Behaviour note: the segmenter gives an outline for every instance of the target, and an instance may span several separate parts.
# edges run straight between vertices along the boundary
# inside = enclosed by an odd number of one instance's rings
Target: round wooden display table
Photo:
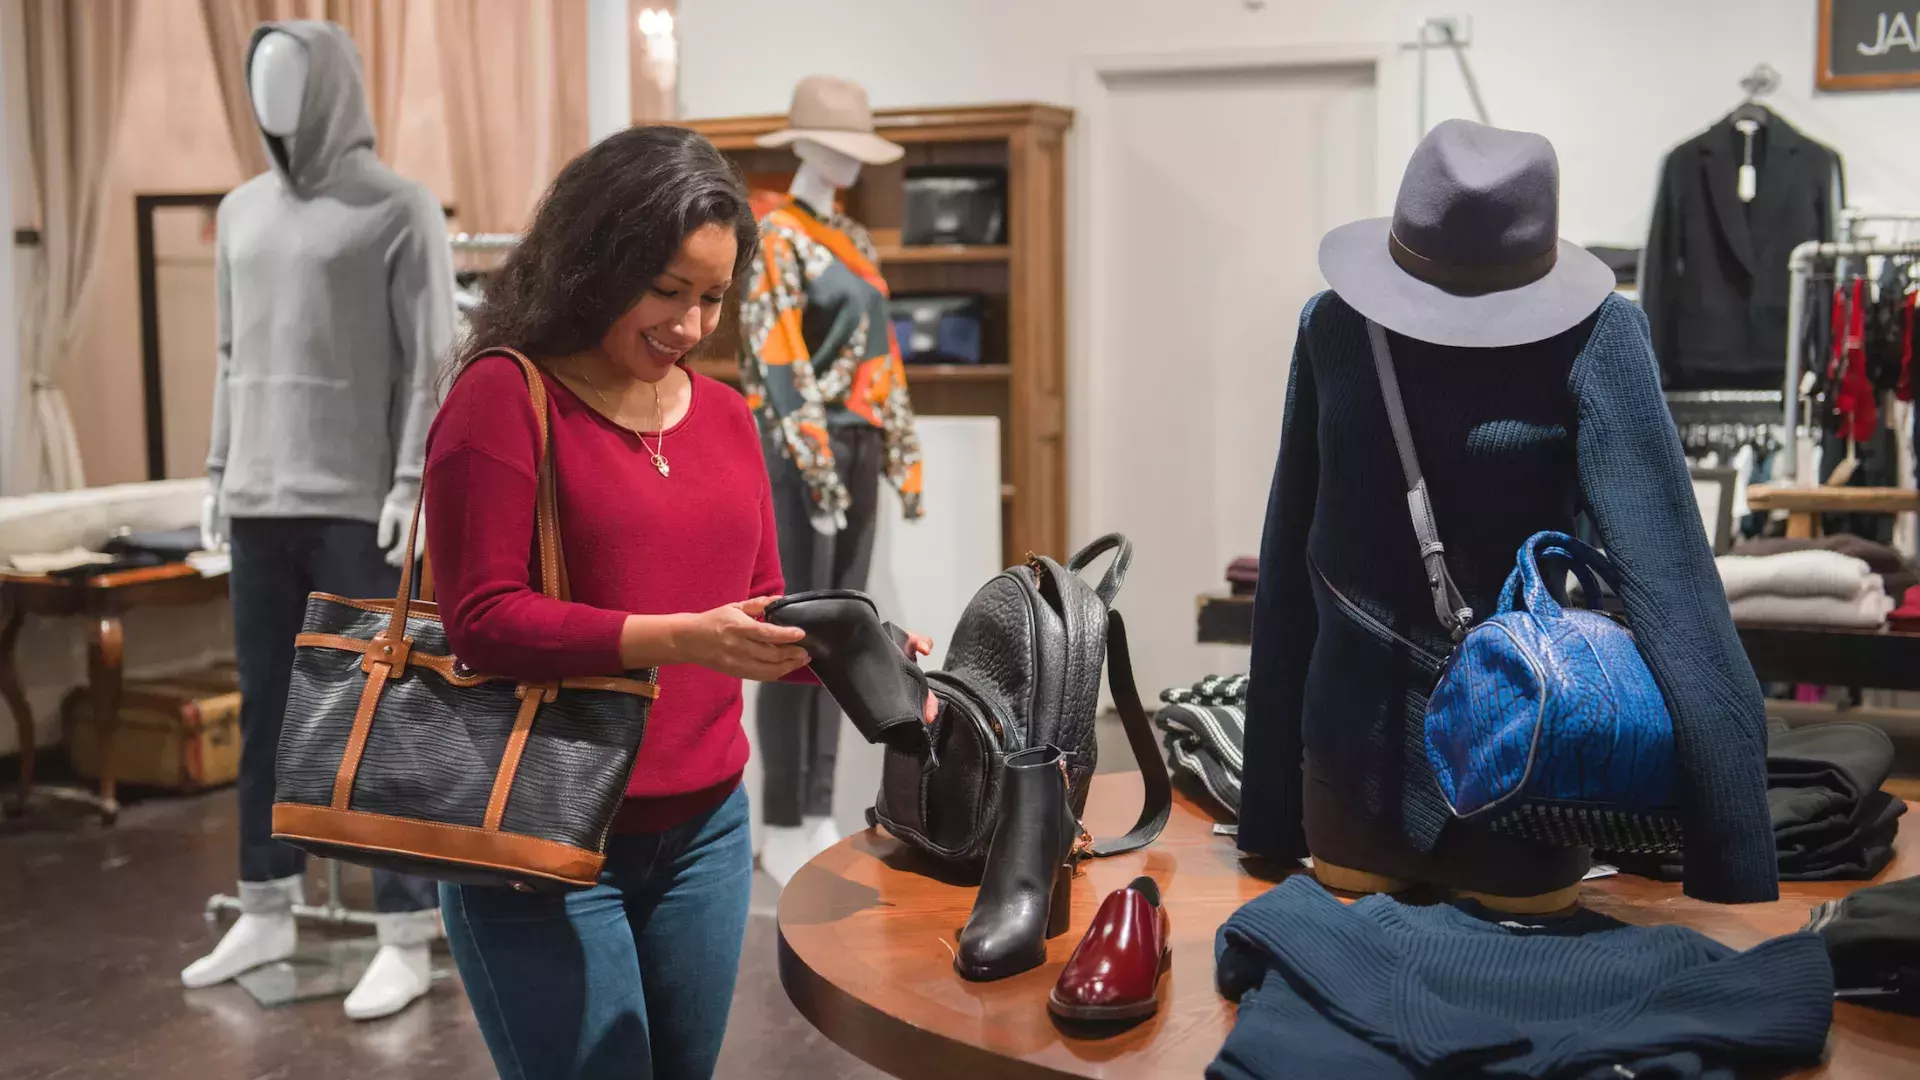
[[[1087,863],[1074,883],[1071,930],[1050,942],[1045,966],[988,984],[967,982],[952,969],[953,944],[970,911],[976,889],[938,876],[939,868],[877,829],[857,834],[816,857],[789,882],[779,903],[780,973],[785,990],[804,1016],[840,1046],[876,1067],[913,1080],[1054,1077],[1200,1077],[1233,1025],[1235,1009],[1214,990],[1213,946],[1216,929],[1242,904],[1265,891],[1283,871],[1242,860],[1231,837],[1212,835],[1213,822],[1191,802],[1178,795],[1163,838],[1144,851]],[[1047,994],[1104,896],[1143,873],[1159,882],[1171,918],[1173,962],[1157,1015],[1117,1034],[1058,1026],[1045,1007]],[[1684,899],[1677,886],[1622,875],[1588,883],[1581,902],[1631,924],[1681,923],[1740,949],[1800,927],[1810,907],[1858,885],[1787,883],[1780,902],[1723,907]],[[1828,1065],[1802,1077],[1857,1078],[1920,1075],[1920,1021],[1845,1003],[1837,1004]],[[1086,823],[1097,836],[1117,835],[1130,826],[1142,799],[1138,773],[1100,775],[1093,783]],[[1920,849],[1910,815],[1902,820],[1896,859],[1880,881],[1920,874]]]

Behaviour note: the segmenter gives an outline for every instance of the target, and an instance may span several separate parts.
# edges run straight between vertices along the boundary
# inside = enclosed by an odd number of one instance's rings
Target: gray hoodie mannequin
[[[258,27],[247,55],[248,82],[272,168],[229,193],[218,210],[216,251],[217,369],[204,527],[209,548],[228,541],[234,561],[230,582],[242,695],[242,760],[238,787],[242,915],[211,953],[181,972],[188,987],[210,985],[292,954],[305,855],[271,838],[275,755],[305,598],[315,590],[356,597],[393,595],[420,480],[424,441],[435,407],[434,376],[451,343],[454,282],[444,217],[433,195],[378,161],[357,55],[345,30],[328,22],[285,22]],[[427,944],[437,933],[437,894],[433,882],[375,871],[381,949],[344,1007],[356,1020],[388,1015],[425,993],[431,981]]]

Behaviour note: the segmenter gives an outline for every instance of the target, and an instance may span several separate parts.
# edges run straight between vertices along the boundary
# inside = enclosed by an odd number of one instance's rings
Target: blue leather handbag
[[[1604,554],[1565,534],[1541,531],[1522,545],[1492,617],[1478,623],[1448,571],[1383,330],[1369,321],[1368,332],[1394,438],[1408,485],[1408,502],[1437,617],[1456,642],[1427,705],[1424,721],[1424,751],[1437,785],[1459,819],[1548,844],[1651,853],[1677,850],[1681,839],[1676,792],[1677,757],[1672,721],[1662,692],[1624,622],[1601,611],[1602,582],[1620,592],[1621,572]],[[1543,563],[1563,581],[1569,571],[1580,581],[1587,609],[1568,607],[1550,586]]]

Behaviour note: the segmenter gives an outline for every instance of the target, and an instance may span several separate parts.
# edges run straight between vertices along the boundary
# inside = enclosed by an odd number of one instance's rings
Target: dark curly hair
[[[566,164],[542,198],[530,227],[486,282],[483,303],[469,314],[469,329],[454,353],[449,375],[489,348],[511,345],[541,363],[592,349],[668,265],[686,236],[709,223],[731,227],[739,243],[733,273],[737,282],[755,254],[759,233],[739,171],[704,136],[677,126],[634,127],[609,136]]]

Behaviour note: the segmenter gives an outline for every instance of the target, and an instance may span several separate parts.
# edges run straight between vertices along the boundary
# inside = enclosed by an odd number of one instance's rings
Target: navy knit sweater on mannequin
[[[1583,507],[1624,575],[1626,612],[1674,719],[1681,767],[1687,894],[1720,903],[1770,900],[1777,895],[1774,847],[1765,792],[1764,701],[1731,622],[1675,429],[1666,410],[1645,318],[1629,300],[1611,295],[1588,321],[1547,341],[1505,349],[1448,348],[1387,335],[1451,571],[1475,612],[1489,613],[1522,541],[1543,528],[1571,532]],[[1414,846],[1429,851],[1451,817],[1421,753],[1420,717],[1449,643],[1432,609],[1405,500],[1405,490],[1361,316],[1329,291],[1311,300],[1301,315],[1279,457],[1267,515],[1254,615],[1240,847],[1252,853],[1287,859],[1308,854],[1301,827],[1302,753],[1368,819],[1397,823]]]

